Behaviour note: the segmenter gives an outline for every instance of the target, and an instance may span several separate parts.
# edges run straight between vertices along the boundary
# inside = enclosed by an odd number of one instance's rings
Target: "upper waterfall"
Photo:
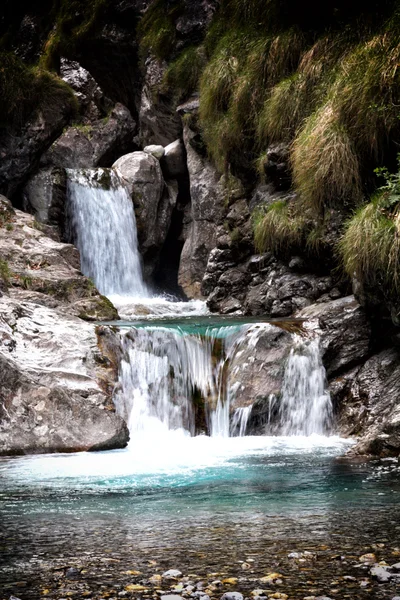
[[[131,198],[116,172],[111,169],[82,169],[76,170],[68,169],[68,205],[67,209],[70,228],[70,236],[80,251],[82,272],[92,279],[101,293],[108,296],[113,295],[143,297],[149,295],[143,277],[137,239],[136,222]]]

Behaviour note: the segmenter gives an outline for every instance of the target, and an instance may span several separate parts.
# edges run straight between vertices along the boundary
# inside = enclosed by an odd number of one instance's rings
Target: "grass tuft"
[[[305,237],[308,226],[308,221],[304,215],[296,214],[292,205],[285,200],[281,200],[271,204],[266,208],[261,208],[254,214],[254,234],[255,246],[258,252],[262,253],[267,251],[271,251],[275,254],[286,253],[298,248],[304,244]]]
[[[400,266],[398,257],[399,245],[399,215],[392,219],[380,205],[380,199],[378,195],[373,201],[357,210],[346,225],[344,233],[339,243],[339,249],[345,270],[350,277],[356,276],[359,281],[369,285],[381,285],[393,287],[399,291],[400,277]]]
[[[361,197],[361,184],[359,160],[354,148],[353,143],[345,127],[340,121],[332,103],[329,101],[309,118],[293,143],[291,159],[293,168],[294,183],[304,205],[321,213],[324,206],[330,206],[356,203]]]

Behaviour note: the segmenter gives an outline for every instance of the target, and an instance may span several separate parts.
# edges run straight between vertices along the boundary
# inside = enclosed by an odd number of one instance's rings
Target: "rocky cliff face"
[[[379,191],[380,203],[367,202],[378,184],[372,169],[386,165],[395,171],[395,149],[399,132],[390,108],[398,103],[399,86],[391,66],[398,58],[397,13],[389,1],[377,16],[370,4],[347,11],[330,5],[318,14],[301,15],[287,1],[267,16],[259,1],[239,4],[232,0],[214,1],[127,0],[99,3],[60,14],[56,24],[47,22],[38,6],[2,25],[1,34],[14,32],[8,51],[27,63],[40,61],[41,68],[53,70],[51,89],[57,89],[57,102],[43,100],[0,128],[0,189],[12,202],[14,209],[3,199],[0,204],[0,249],[4,348],[1,355],[5,366],[3,417],[6,431],[16,409],[25,423],[28,389],[39,393],[36,426],[54,398],[57,414],[46,450],[95,447],[97,417],[101,447],[124,445],[128,434],[111,410],[112,369],[100,375],[109,358],[99,348],[95,330],[88,321],[115,318],[115,310],[79,272],[79,255],[68,242],[64,216],[66,168],[115,167],[130,188],[138,226],[139,243],[148,280],[190,298],[205,298],[211,311],[283,318],[295,316],[310,322],[320,335],[340,433],[364,436],[359,452],[398,454],[397,391],[397,333],[391,322],[397,323],[396,293],[389,290],[387,274],[396,263],[396,177],[386,172],[386,191]],[[286,357],[281,335],[256,349],[256,365],[272,364],[267,376],[255,376],[256,367],[248,375],[236,406],[245,405],[251,395],[258,405],[253,430],[263,432],[269,390],[279,391],[282,370],[275,366]],[[30,340],[33,355],[40,358],[39,346],[57,318],[68,333],[78,327],[84,352],[68,356],[68,345],[54,339],[53,352],[73,365],[70,379],[53,367],[44,375],[37,363],[24,364],[22,345],[35,321],[40,327]],[[88,411],[75,433],[58,440],[57,424],[81,406]],[[359,213],[352,229],[345,229],[354,207],[364,203],[368,214]],[[355,232],[355,257],[337,241]],[[44,444],[35,438],[35,427],[17,451]],[[4,450],[18,446],[3,432]],[[283,31],[269,31],[277,19]],[[21,374],[18,394],[12,381]],[[366,247],[371,254],[356,262]],[[371,124],[367,132],[358,115]],[[83,442],[83,428],[93,432]],[[239,30],[244,18],[250,31]],[[350,31],[348,41],[339,32]],[[365,27],[354,27],[362,19]]]

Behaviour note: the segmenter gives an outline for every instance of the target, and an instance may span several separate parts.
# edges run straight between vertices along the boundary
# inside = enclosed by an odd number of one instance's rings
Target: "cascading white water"
[[[92,279],[101,293],[108,296],[113,295],[139,297],[147,297],[148,291],[143,280],[140,257],[138,250],[135,216],[132,201],[128,192],[114,170],[100,169],[67,170],[68,178],[67,190],[68,194],[68,214],[72,237],[80,252],[82,272]]]
[[[323,367],[319,345],[319,340],[315,339],[307,343],[299,339],[290,354],[286,368],[279,406],[279,429],[283,435],[297,435],[326,434],[329,430],[332,420],[332,405],[330,395],[327,387],[325,367]]]
[[[233,391],[229,383],[229,365],[234,355],[243,344],[254,345],[264,327],[247,325],[241,327],[236,326],[209,328],[205,335],[185,334],[182,330],[163,328],[133,329],[122,337],[123,354],[120,369],[118,391],[115,398],[117,410],[127,420],[132,438],[141,432],[146,431],[147,435],[157,434],[162,430],[181,430],[191,434],[195,432],[194,420],[196,399],[204,408],[205,415],[208,420],[208,429],[212,437],[229,437],[230,401]]]
[[[183,333],[183,330],[157,327],[144,329],[133,329],[122,337],[123,354],[119,378],[119,390],[116,395],[117,410],[127,421],[132,437],[143,431],[149,436],[158,435],[163,430],[178,430],[193,435],[195,431],[195,413],[201,405],[208,424],[208,431],[212,437],[244,436],[253,406],[237,408],[230,423],[230,408],[237,384],[231,385],[230,365],[235,355],[239,355],[243,348],[255,347],[260,336],[268,324],[208,328],[205,335]],[[332,405],[326,386],[325,370],[322,364],[318,340],[307,342],[295,338],[295,346],[292,350],[286,365],[282,390],[280,398],[269,396],[269,419],[266,431],[282,435],[300,435],[323,434],[328,433],[332,418]]]
[[[242,437],[246,435],[247,426],[248,422],[253,406],[252,405],[245,407],[240,407],[236,409],[233,415],[231,424],[230,428],[230,432],[232,436],[237,436]]]

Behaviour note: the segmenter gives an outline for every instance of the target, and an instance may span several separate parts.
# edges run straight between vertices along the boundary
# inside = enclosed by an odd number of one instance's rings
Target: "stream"
[[[323,596],[343,599],[392,598],[397,590],[394,583],[382,586],[371,579],[368,564],[359,557],[371,553],[392,565],[400,554],[399,466],[397,460],[362,462],[342,458],[354,441],[335,436],[333,411],[318,341],[293,333],[293,344],[284,367],[283,385],[279,398],[270,398],[271,420],[262,436],[246,435],[253,399],[233,410],[234,395],[241,383],[240,356],[255,349],[259,338],[278,324],[264,319],[210,316],[201,301],[179,302],[152,294],[142,279],[134,216],[129,195],[113,175],[107,191],[97,186],[95,173],[77,172],[69,173],[71,234],[82,255],[82,269],[117,306],[122,320],[111,324],[118,332],[121,348],[119,376],[114,395],[116,409],[128,422],[131,439],[126,449],[106,452],[0,458],[0,599],[7,600],[13,595],[21,600],[81,598],[97,599],[129,597],[155,599],[173,593],[179,597],[220,598],[223,592],[238,591],[252,598],[302,599]],[[161,576],[167,569],[179,569],[181,574],[172,579]]]

